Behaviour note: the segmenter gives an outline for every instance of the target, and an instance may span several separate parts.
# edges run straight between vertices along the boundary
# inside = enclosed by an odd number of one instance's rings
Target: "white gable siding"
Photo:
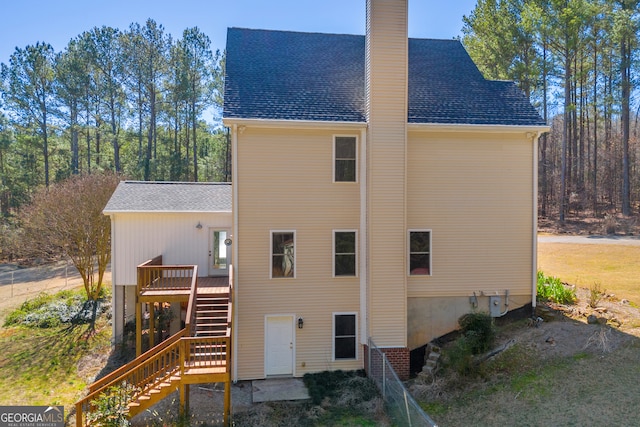
[[[113,239],[112,246],[112,263],[114,267],[113,283],[117,285],[135,285],[137,278],[136,267],[141,263],[158,255],[162,255],[164,264],[197,264],[199,276],[206,276],[208,264],[208,232],[209,227],[231,229],[232,219],[231,213],[154,213],[118,213],[112,214]],[[202,225],[201,229],[195,228],[198,223]]]

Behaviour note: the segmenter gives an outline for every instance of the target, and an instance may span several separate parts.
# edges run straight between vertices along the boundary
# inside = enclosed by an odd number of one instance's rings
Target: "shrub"
[[[605,292],[601,290],[601,285],[599,282],[595,282],[590,288],[588,305],[592,308],[598,307],[597,306],[601,300]]]
[[[448,348],[445,353],[447,365],[461,375],[465,376],[471,374],[474,370],[475,365],[474,364],[472,349],[468,339],[463,334],[453,343],[452,347]]]
[[[445,351],[445,358],[447,365],[459,374],[465,376],[476,372],[477,365],[474,356],[485,352],[492,348],[495,340],[496,332],[493,319],[489,314],[480,312],[476,312],[463,315],[459,318],[458,322],[461,328],[461,336],[454,342],[452,346]]]
[[[560,304],[574,304],[577,299],[575,290],[563,284],[559,278],[551,276],[546,276],[542,271],[538,271],[537,276],[537,294],[539,299],[554,302]]]
[[[336,371],[325,371],[313,374],[305,374],[303,378],[304,382],[308,389],[311,400],[315,405],[319,404],[326,398],[333,398],[342,395],[348,389],[352,391],[356,388],[363,400],[368,400],[377,395],[377,390],[374,385],[368,380],[363,382],[355,379],[359,377],[363,378],[365,375],[363,371],[346,371],[338,370]]]
[[[25,301],[18,309],[10,313],[5,320],[5,326],[21,324],[28,326],[46,328],[58,326],[62,324],[82,324],[91,322],[98,315],[103,314],[108,307],[104,300],[99,300],[93,301],[87,299],[82,293],[67,291],[62,291],[54,295],[41,294],[33,299]]]
[[[124,382],[120,385],[110,387],[92,401],[92,408],[91,412],[87,413],[87,420],[91,426],[108,427],[127,427],[131,425],[128,419],[128,405],[133,396],[140,391],[131,384]]]
[[[462,332],[473,355],[482,353],[490,349],[493,345],[496,333],[495,327],[493,319],[489,314],[480,312],[476,312],[466,314],[460,317],[458,321]]]

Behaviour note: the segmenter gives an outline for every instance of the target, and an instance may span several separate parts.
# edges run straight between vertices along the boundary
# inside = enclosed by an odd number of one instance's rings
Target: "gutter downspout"
[[[544,131],[537,131],[539,132],[528,134],[532,137],[533,160],[533,170],[532,195],[533,201],[532,206],[532,216],[533,220],[532,229],[532,308],[534,312],[537,305],[537,242],[538,202],[538,141],[543,132]]]
[[[112,347],[123,341],[123,334],[126,316],[125,310],[126,292],[123,286],[122,301],[114,301],[112,308],[113,323],[112,324]],[[115,218],[114,214],[109,214],[111,225],[110,235],[111,241],[111,249],[110,247],[111,255],[111,266],[112,298],[118,298],[117,289],[115,269],[115,253],[116,243],[115,238],[116,234],[115,225]],[[118,316],[118,302],[121,302],[119,309],[123,316]],[[120,331],[117,330],[121,324]]]
[[[368,221],[367,176],[368,171],[367,164],[367,128],[361,130],[360,135],[360,154],[359,171],[360,193],[360,214],[359,247],[359,264],[360,286],[360,343],[364,345],[368,344],[369,331],[368,318]]]
[[[238,188],[237,157],[238,127],[235,123],[232,128],[231,136],[232,140],[232,187],[233,237],[233,262],[232,264],[234,281],[233,298],[233,341],[232,345],[233,353],[232,379],[234,383],[238,381],[238,328],[239,324],[238,319],[238,292],[238,251],[238,244],[239,240],[238,231]]]

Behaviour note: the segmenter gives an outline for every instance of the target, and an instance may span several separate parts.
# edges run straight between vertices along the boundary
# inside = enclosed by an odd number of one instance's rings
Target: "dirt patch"
[[[564,305],[549,303],[539,303],[536,313],[542,320],[538,323],[531,321],[531,326],[511,330],[507,329],[498,336],[501,343],[511,340],[525,344],[542,359],[561,357],[570,357],[580,353],[600,354],[611,352],[640,337],[640,310],[625,300],[620,300],[612,295],[604,295],[594,309],[588,305],[590,289],[580,288],[575,290],[579,301],[574,305]]]
[[[409,383],[411,391],[424,406],[427,412],[439,425],[456,426],[470,425],[469,419],[474,426],[519,425],[635,425],[637,414],[626,406],[634,407],[640,391],[638,368],[640,361],[640,310],[624,300],[611,295],[604,295],[593,308],[589,304],[591,290],[579,287],[576,291],[578,302],[574,305],[563,305],[548,303],[538,304],[535,317],[506,323],[500,326],[495,348],[508,348],[478,365],[477,373],[462,377],[450,369],[441,368],[431,377],[419,377]],[[447,344],[443,350],[446,357]]]

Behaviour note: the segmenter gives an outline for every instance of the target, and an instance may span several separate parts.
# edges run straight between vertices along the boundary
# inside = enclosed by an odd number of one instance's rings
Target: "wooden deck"
[[[140,292],[138,302],[180,302],[188,300],[191,290],[191,278],[174,278],[168,279],[160,278],[155,280],[152,287],[143,287]],[[221,276],[217,277],[197,277],[199,293],[213,294],[217,293],[222,294],[229,292],[229,276]],[[166,285],[170,280],[171,286]]]

